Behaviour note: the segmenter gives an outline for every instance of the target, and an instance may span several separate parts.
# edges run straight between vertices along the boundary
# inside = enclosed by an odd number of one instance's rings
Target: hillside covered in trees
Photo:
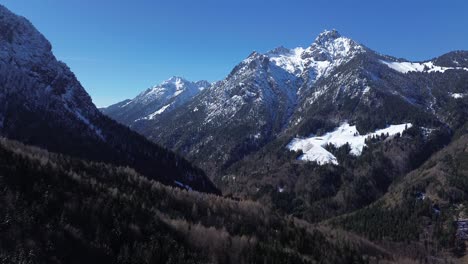
[[[365,240],[341,231],[333,231],[324,226],[312,225],[292,217],[284,217],[257,203],[248,201],[236,201],[209,194],[199,193],[165,186],[141,176],[132,169],[85,161],[23,145],[17,142],[0,139],[0,198],[2,206],[0,210],[0,261],[4,263],[362,263],[391,257],[386,251]]]
[[[132,100],[125,100],[106,109],[98,109],[73,72],[53,55],[51,43],[26,19],[0,5],[0,263],[312,263],[468,263],[466,244],[468,238],[468,51],[455,51],[424,62],[413,62],[384,55],[332,30],[321,33],[309,47],[290,49],[282,47],[263,53],[253,52],[238,64],[224,80],[212,83],[205,81],[191,82],[177,76],[145,91]]]

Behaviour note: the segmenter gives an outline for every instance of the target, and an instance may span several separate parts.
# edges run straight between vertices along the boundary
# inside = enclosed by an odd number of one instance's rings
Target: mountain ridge
[[[175,76],[140,93],[137,97],[100,110],[119,117],[122,126],[100,112],[70,69],[54,57],[50,43],[26,19],[16,16],[0,6],[0,156],[0,235],[0,262],[27,263],[76,263],[80,262],[121,263],[145,262],[156,263],[431,263],[465,262],[466,258],[466,220],[468,201],[468,52],[455,51],[427,61],[411,62],[380,54],[332,30],[321,33],[309,47],[290,49],[279,47],[263,54],[254,52],[238,64],[225,79],[214,83],[203,81],[193,82]]]
[[[21,141],[27,144],[39,146],[50,150],[91,160],[103,161],[134,168],[141,173],[151,178],[157,179],[166,184],[175,185],[175,180],[191,186],[195,189],[218,193],[216,187],[208,180],[200,169],[193,166],[184,159],[155,144],[150,142],[143,137],[103,115],[92,102],[91,98],[71,71],[64,63],[57,60],[52,52],[51,44],[27,19],[17,16],[4,7],[0,6],[0,45],[0,82],[2,86],[0,93],[0,135]]]
[[[434,153],[450,142],[454,131],[467,122],[468,112],[468,71],[464,68],[465,52],[456,52],[423,62],[409,62],[381,54],[331,31],[316,39],[318,43],[312,43],[309,49],[288,49],[280,47],[266,54],[254,52],[234,67],[230,74],[167,115],[126,125],[149,139],[177,152],[207,171],[209,176],[226,194],[243,199],[252,199],[313,222],[357,210],[370,204],[386,193],[392,182],[419,166]],[[404,128],[406,123],[410,128],[387,135],[375,135],[375,131],[388,131],[393,127]],[[306,148],[288,148],[295,139],[308,139]],[[354,142],[360,142],[360,155],[353,155]],[[339,132],[345,125],[353,129],[354,134]],[[331,136],[326,145],[319,143]],[[310,157],[326,157],[315,160]],[[369,139],[363,135],[372,135]],[[309,150],[319,151],[305,153]]]
[[[223,137],[222,132],[217,127],[233,131],[243,126],[240,143],[234,143],[233,148],[250,149],[258,149],[265,143],[288,131],[299,133],[307,126],[302,120],[318,115],[309,112],[319,113],[324,106],[328,108],[344,107],[352,111],[328,111],[327,116],[331,113],[340,113],[340,115],[329,118],[328,122],[334,123],[336,128],[344,121],[357,122],[359,132],[365,133],[384,128],[388,125],[413,121],[402,119],[377,123],[369,122],[365,124],[363,118],[373,118],[362,112],[357,115],[366,115],[356,120],[354,109],[369,108],[372,103],[382,105],[388,100],[399,101],[398,104],[405,104],[429,121],[436,114],[434,97],[431,91],[422,87],[409,88],[412,84],[406,73],[443,73],[449,70],[466,70],[462,67],[444,67],[437,64],[442,60],[433,59],[424,63],[412,63],[380,54],[351,39],[342,36],[335,30],[324,30],[308,48],[300,48],[289,49],[281,46],[263,54],[254,51],[235,67],[224,80],[215,83],[202,93],[198,94],[167,116],[158,116],[153,120],[124,121],[115,114],[108,114],[112,117],[151,139],[179,152],[190,159],[196,158],[202,145],[210,145],[209,141],[211,136],[218,134]],[[205,131],[206,138],[185,138],[178,136],[184,134],[185,124],[193,131]],[[231,147],[222,153],[212,154],[214,159],[221,159],[221,164],[230,162],[230,158],[219,158],[232,151]],[[386,75],[396,75],[396,80],[408,83],[401,87],[397,87],[396,81],[388,79]],[[333,102],[334,105],[313,106],[320,101],[325,102]],[[461,97],[463,93],[453,92],[449,96]],[[238,120],[241,116],[252,121]],[[212,148],[207,154],[217,152]],[[196,126],[203,123],[207,128]],[[384,79],[377,76],[384,73]],[[345,76],[343,69],[349,70]],[[342,74],[338,79],[336,74]],[[211,170],[215,167],[205,167]],[[433,112],[427,114],[428,109]]]

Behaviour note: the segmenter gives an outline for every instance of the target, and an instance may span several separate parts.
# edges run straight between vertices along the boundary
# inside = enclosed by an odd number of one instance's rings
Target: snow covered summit
[[[166,102],[172,98],[177,97],[183,94],[186,95],[183,97],[190,97],[196,94],[200,91],[208,87],[209,83],[204,81],[198,82],[194,82],[188,81],[181,77],[174,76],[160,84],[148,89],[136,97],[129,105],[135,103],[139,103],[147,105],[155,101],[162,101]]]
[[[361,45],[351,39],[342,36],[335,30],[329,31],[325,29],[308,48],[297,47],[299,48],[289,49],[282,47],[277,48],[265,54],[273,63],[291,73],[309,80],[309,84],[328,74],[334,69],[340,65],[349,61],[358,54],[365,52],[366,49]]]
[[[322,133],[347,121],[357,126],[365,135],[389,124],[399,124],[413,122],[418,119],[433,120],[443,104],[436,103],[451,100],[464,101],[466,93],[463,87],[457,87],[456,78],[451,78],[453,85],[446,86],[446,81],[431,73],[438,70],[453,75],[465,74],[465,71],[445,70],[450,67],[468,67],[464,60],[468,55],[457,53],[434,60],[433,67],[426,66],[428,74],[416,72],[424,65],[409,64],[412,74],[406,74],[393,68],[400,69],[399,60],[389,56],[382,55],[333,30],[327,30],[318,35],[308,47],[289,48],[281,46],[265,53],[253,52],[233,68],[226,78],[215,83],[176,108],[168,101],[129,119],[125,114],[127,107],[116,109],[115,113],[109,115],[155,141],[175,150],[193,160],[197,160],[198,165],[210,171],[235,163],[281,137],[287,137],[287,142],[297,135],[304,137],[313,133]],[[322,151],[327,151],[319,144],[308,144]],[[149,90],[146,95],[161,92],[158,88]],[[353,139],[363,143],[365,138],[358,136]],[[176,78],[166,82],[178,86]],[[172,97],[177,88],[168,93]],[[325,160],[330,160],[330,156],[325,156]]]
[[[200,92],[211,86],[211,83],[204,81],[193,82],[177,76],[173,76],[167,80],[146,90],[138,95],[134,99],[113,105],[103,110],[103,112],[112,116],[118,120],[124,123],[130,122],[132,126],[135,121],[136,122],[144,120],[152,120],[158,116],[169,112],[190,100]]]

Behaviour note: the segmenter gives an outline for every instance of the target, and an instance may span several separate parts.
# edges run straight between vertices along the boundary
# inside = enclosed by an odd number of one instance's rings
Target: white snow
[[[313,44],[305,50],[302,55],[305,61],[304,63],[308,68],[307,72],[313,82],[324,76],[327,76],[340,65],[350,61],[352,59],[358,54],[366,52],[366,49],[361,45],[348,38],[341,36],[335,29],[330,31],[325,31],[318,36]]]
[[[300,47],[290,50],[284,49],[283,52],[271,52],[266,55],[269,55],[271,61],[275,63],[278,66],[293,74],[299,74],[303,72],[304,68],[304,61],[301,57],[305,48]]]
[[[370,86],[366,86],[362,93],[364,94],[368,94],[370,92],[371,88]]]
[[[426,196],[427,195],[423,192],[421,192],[417,194],[416,199],[421,200],[425,200]]]
[[[340,36],[337,31],[325,31],[320,34],[312,45],[305,49],[301,47],[290,49],[280,47],[265,54],[275,65],[297,76],[307,73],[311,77],[311,81],[314,81],[328,74],[334,69],[340,65],[352,59],[356,54],[365,52],[365,49],[360,45],[348,38]]]
[[[178,90],[179,90],[183,89],[184,85],[184,83],[181,78],[177,78],[176,83],[175,81],[175,85],[177,89]]]
[[[455,99],[460,99],[464,97],[465,95],[466,94],[457,93],[453,93],[452,92],[451,97]]]
[[[127,106],[134,101],[132,100],[130,100],[130,101],[119,107],[122,108],[123,108]]]
[[[339,148],[347,143],[351,146],[351,155],[360,156],[365,145],[365,139],[369,137],[388,133],[391,136],[402,132],[406,129],[412,126],[412,124],[408,123],[390,126],[365,135],[360,135],[355,126],[351,126],[347,123],[344,123],[335,130],[319,137],[318,136],[314,136],[307,138],[294,138],[287,146],[288,150],[297,151],[301,150],[304,154],[299,157],[298,160],[310,161],[314,161],[321,165],[329,163],[334,164],[339,164],[335,156],[325,149],[326,145],[331,144]]]
[[[426,62],[422,63],[416,62],[390,62],[381,60],[382,63],[388,66],[388,67],[397,71],[405,74],[409,72],[429,72],[427,73],[438,72],[443,73],[448,70],[463,70],[468,71],[468,68],[456,67],[445,67],[437,66],[432,62]]]
[[[162,114],[168,107],[170,107],[171,104],[167,104],[169,105],[166,105],[162,107],[158,110],[151,114],[147,116],[147,119],[154,119],[155,116],[158,115]]]
[[[188,185],[186,185],[180,182],[175,180],[174,183],[177,185],[190,191],[192,191],[192,188]]]
[[[432,134],[436,129],[435,128],[431,128],[421,127],[423,134],[424,137],[426,138]]]
[[[230,120],[246,105],[255,109],[259,107],[264,107],[274,112],[275,104],[275,98],[280,94],[286,98],[285,104],[288,109],[296,106],[301,95],[319,79],[331,73],[340,65],[347,62],[359,54],[366,52],[365,48],[352,40],[341,36],[335,31],[325,31],[315,41],[312,45],[307,48],[300,47],[292,49],[281,47],[275,49],[264,54],[254,52],[236,66],[235,71],[224,80],[217,83],[211,87],[210,91],[205,94],[205,100],[202,104],[206,112],[204,124],[208,124],[219,118],[223,120]],[[269,61],[268,65],[263,64]]]
[[[182,90],[178,90],[174,92],[173,97],[175,97],[181,94],[184,90],[180,89]]]
[[[154,113],[154,115],[158,115],[163,113],[169,106],[170,108],[170,104],[164,106]]]
[[[162,114],[165,110],[171,106],[171,104],[167,104],[169,105],[166,105],[162,107],[153,113],[150,114],[142,118],[136,119],[135,122],[141,120],[151,120],[153,119],[158,115]]]
[[[289,150],[296,151],[302,150],[303,154],[297,159],[307,161],[316,161],[319,165],[323,165],[329,163],[337,165],[338,163],[337,158],[323,147],[322,146],[322,142],[318,140],[310,138],[311,139],[301,139],[295,138],[289,143],[287,147]]]
[[[67,111],[68,111],[73,114],[80,120],[88,126],[102,141],[106,141],[105,137],[104,137],[101,129],[96,126],[86,117],[82,114],[82,110],[72,105],[74,89],[72,88],[66,91],[66,93],[62,95],[62,99],[64,100],[64,104],[63,105]],[[2,122],[3,124],[3,119]]]
[[[105,141],[105,139],[102,133],[101,129],[100,129],[90,122],[89,119],[88,119],[81,114],[80,110],[77,109],[73,111],[78,118],[87,125],[90,129],[94,131],[99,138],[103,141]],[[69,106],[65,107],[68,108],[68,107]]]
[[[171,77],[171,78],[158,85],[156,85],[149,89],[141,93],[130,102],[122,106],[123,107],[127,106],[128,104],[133,103],[132,105],[145,106],[154,104],[154,102],[158,102],[161,104],[166,104],[171,101],[178,105],[182,104],[189,100],[196,95],[206,87],[210,84],[204,81],[194,82],[188,81],[180,77]]]

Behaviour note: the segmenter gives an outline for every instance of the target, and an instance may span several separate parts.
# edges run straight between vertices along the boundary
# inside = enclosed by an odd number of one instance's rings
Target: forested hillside
[[[374,241],[394,246],[404,244],[411,245],[404,251],[411,252],[414,258],[427,261],[431,255],[436,256],[440,259],[446,259],[453,255],[459,257],[458,261],[462,263],[466,261],[466,252],[465,239],[458,229],[456,221],[466,219],[468,215],[468,126],[465,126],[458,131],[453,142],[448,146],[435,154],[417,169],[400,178],[391,185],[388,192],[380,199],[368,207],[330,221],[336,225],[365,236]]]
[[[257,203],[248,201],[236,201],[209,194],[204,194],[165,186],[141,176],[132,169],[85,161],[25,146],[17,142],[0,139],[0,198],[2,205],[0,209],[0,262],[5,263],[363,263],[380,258],[391,258],[385,251],[364,240],[340,231],[333,231],[324,227],[314,226],[290,217],[283,217]]]

